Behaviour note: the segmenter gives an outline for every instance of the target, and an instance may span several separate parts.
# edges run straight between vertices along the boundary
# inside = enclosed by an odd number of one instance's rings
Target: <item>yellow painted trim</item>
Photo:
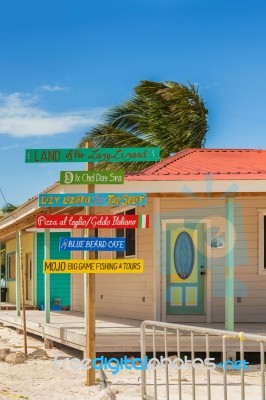
[[[182,306],[182,292],[183,288],[181,287],[171,287],[171,298],[170,300],[171,306]]]
[[[198,305],[197,298],[197,287],[187,287],[186,290],[186,306],[196,306]]]

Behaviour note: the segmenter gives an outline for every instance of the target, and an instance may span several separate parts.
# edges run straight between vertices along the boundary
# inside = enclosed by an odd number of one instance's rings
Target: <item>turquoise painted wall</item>
[[[61,302],[59,303],[62,305],[70,305],[70,274],[61,274],[51,274],[50,281],[51,304],[55,303],[54,302],[54,298],[60,298]],[[37,305],[44,305],[44,275],[43,270],[44,248],[44,233],[37,233]],[[70,251],[59,251],[59,237],[69,237],[71,233],[58,232],[60,233],[52,232],[50,238],[50,259],[70,259]]]

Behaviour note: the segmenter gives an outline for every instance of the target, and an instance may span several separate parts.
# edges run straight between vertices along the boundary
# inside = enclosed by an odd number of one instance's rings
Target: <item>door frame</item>
[[[174,218],[168,219],[163,217],[161,221],[162,237],[162,261],[161,265],[162,287],[162,296],[161,300],[162,304],[162,321],[167,321],[166,302],[166,296],[167,284],[166,275],[167,271],[166,260],[166,230],[167,224],[173,224],[196,223],[202,223],[205,225],[206,237],[206,273],[205,300],[205,308],[206,322],[209,323],[211,322],[211,285],[212,281],[211,270],[211,218]],[[193,320],[193,316],[191,313],[191,317]]]

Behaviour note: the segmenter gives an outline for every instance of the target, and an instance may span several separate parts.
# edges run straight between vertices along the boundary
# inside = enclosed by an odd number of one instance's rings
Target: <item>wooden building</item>
[[[95,185],[95,192],[147,192],[147,205],[139,207],[96,207],[97,214],[133,213],[150,215],[150,228],[133,230],[99,229],[98,236],[112,237],[124,235],[127,239],[127,250],[123,253],[99,252],[99,258],[135,257],[144,260],[144,274],[120,275],[104,274],[96,276],[96,310],[98,314],[142,320],[147,319],[177,322],[225,322],[228,328],[233,328],[233,322],[266,322],[266,260],[266,150],[226,149],[189,149],[180,152],[139,173],[127,174],[124,185]],[[42,257],[43,244],[35,240],[39,233],[27,231],[34,228],[34,218],[37,213],[83,213],[81,208],[39,209],[37,197],[23,204],[13,214],[0,219],[0,240],[6,243],[8,254],[14,253],[16,246],[16,232],[21,229],[27,237],[22,248],[26,266],[32,252],[32,285],[36,289],[40,278],[38,270]],[[74,274],[69,277],[70,306],[73,311],[84,311],[84,274]],[[80,192],[87,187],[55,184],[44,193]],[[14,284],[6,277],[13,297],[8,299],[14,302]],[[71,236],[82,236],[82,230],[72,230]],[[75,259],[84,257],[80,252],[73,252],[71,257]],[[32,301],[37,305],[39,301],[33,294]]]

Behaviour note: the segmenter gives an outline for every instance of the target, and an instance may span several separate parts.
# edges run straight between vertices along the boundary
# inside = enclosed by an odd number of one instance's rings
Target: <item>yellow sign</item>
[[[121,273],[143,273],[144,263],[142,259],[119,259],[117,260],[107,259],[89,260],[80,259],[76,260],[43,260],[43,272],[46,273],[108,273],[118,274]]]

